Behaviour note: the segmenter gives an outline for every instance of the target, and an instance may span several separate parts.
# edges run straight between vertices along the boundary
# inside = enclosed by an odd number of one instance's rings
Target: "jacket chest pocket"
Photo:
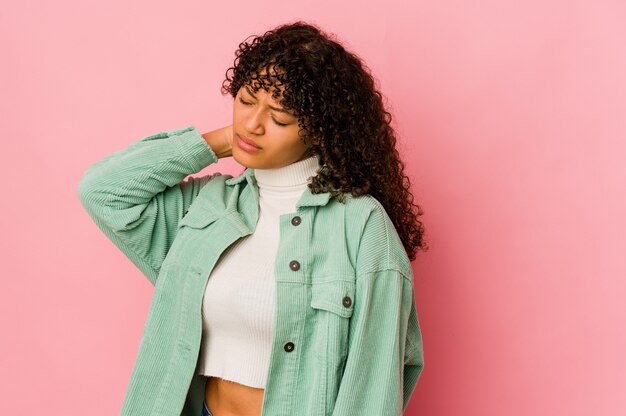
[[[205,208],[199,207],[194,208],[192,207],[180,220],[178,224],[178,230],[180,231],[186,228],[193,229],[203,229],[215,221],[218,217],[214,212]]]
[[[313,282],[311,286],[311,301],[310,305],[313,315],[314,326],[309,334],[315,368],[321,371],[319,378],[317,398],[320,403],[325,403],[324,414],[330,414],[337,395],[349,352],[349,336],[350,324],[355,305],[356,282],[347,277],[348,280],[316,281],[313,276]]]
[[[203,233],[208,226],[217,220],[219,216],[209,210],[200,206],[194,207],[193,205],[184,216],[177,222],[173,235],[172,242],[168,249],[168,252],[162,265],[162,267],[173,265],[175,264],[179,266],[188,262],[190,249],[198,245],[198,237],[204,236]],[[177,269],[177,273],[181,271]]]
[[[316,319],[315,337],[312,341],[316,347],[316,355],[320,358],[326,360],[331,367],[340,366],[347,357],[348,349],[348,338],[350,319],[353,313],[354,308],[356,284],[354,280],[334,280],[328,281],[315,282],[311,283],[311,307],[314,311]]]
[[[194,249],[198,247],[200,241],[206,238],[211,240],[210,233],[207,229],[220,217],[214,213],[204,208],[192,207],[179,221],[177,227],[176,234],[170,251],[171,255],[168,252],[168,257],[173,257],[172,261],[186,263],[194,259],[189,258]]]
[[[344,318],[351,318],[354,307],[355,281],[351,280],[333,280],[331,281],[313,282],[311,288],[311,307],[315,309],[325,310]]]

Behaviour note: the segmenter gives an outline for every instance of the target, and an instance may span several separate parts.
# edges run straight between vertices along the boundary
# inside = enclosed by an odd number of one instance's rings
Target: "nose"
[[[259,135],[263,134],[262,111],[262,107],[257,108],[253,109],[249,112],[245,121],[245,127],[248,132]]]

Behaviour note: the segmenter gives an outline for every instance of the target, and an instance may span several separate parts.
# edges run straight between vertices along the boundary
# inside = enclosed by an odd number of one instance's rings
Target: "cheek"
[[[288,145],[290,153],[297,154],[299,154],[303,152],[308,147],[304,143],[302,139],[298,137],[294,138],[294,136],[291,136]]]
[[[242,117],[242,111],[238,109],[235,108],[233,111],[233,120],[236,121],[240,121]],[[235,105],[236,107],[236,104]]]
[[[281,137],[274,135],[274,139],[269,139],[265,148],[266,154],[271,155],[272,158],[280,159],[286,161],[299,157],[305,151],[305,147],[299,139],[295,140],[293,137]],[[268,138],[273,137],[269,133]]]
[[[301,144],[293,144],[288,151],[285,152],[285,155],[291,162],[292,163],[296,161],[301,159],[306,152],[307,151],[307,147],[300,143]]]

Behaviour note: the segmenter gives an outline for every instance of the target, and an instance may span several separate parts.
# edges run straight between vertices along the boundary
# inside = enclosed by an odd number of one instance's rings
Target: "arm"
[[[358,276],[354,310],[351,325],[348,356],[334,409],[333,416],[374,415],[402,415],[413,392],[423,367],[423,356],[421,334],[416,314],[413,287],[410,279],[396,270],[384,270],[366,275]]]
[[[419,324],[419,320],[417,315],[414,291],[412,290],[411,308],[409,313],[404,361],[403,400],[403,410],[405,410],[416,386],[423,369],[424,365],[423,345],[421,331]]]
[[[361,236],[356,262],[356,289],[348,341],[348,354],[334,409],[333,416],[374,415],[402,415],[414,390],[423,368],[424,362],[421,333],[416,310],[412,270],[404,248],[389,218],[383,208],[379,206],[371,212]]]
[[[112,153],[88,167],[79,181],[77,192],[82,205],[96,224],[113,243],[155,284],[162,264],[173,241],[180,220],[202,188],[210,179],[220,173],[197,178],[190,177],[183,181],[188,175],[198,172],[208,165],[217,162],[218,154],[228,156],[229,149],[221,141],[230,126],[202,135],[192,126],[181,129],[165,131],[142,138],[120,151]]]

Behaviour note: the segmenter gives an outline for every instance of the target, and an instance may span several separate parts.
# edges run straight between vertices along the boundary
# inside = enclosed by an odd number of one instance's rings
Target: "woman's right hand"
[[[232,124],[203,134],[201,135],[214,152],[218,158],[222,158],[232,156],[233,132],[233,127]]]

